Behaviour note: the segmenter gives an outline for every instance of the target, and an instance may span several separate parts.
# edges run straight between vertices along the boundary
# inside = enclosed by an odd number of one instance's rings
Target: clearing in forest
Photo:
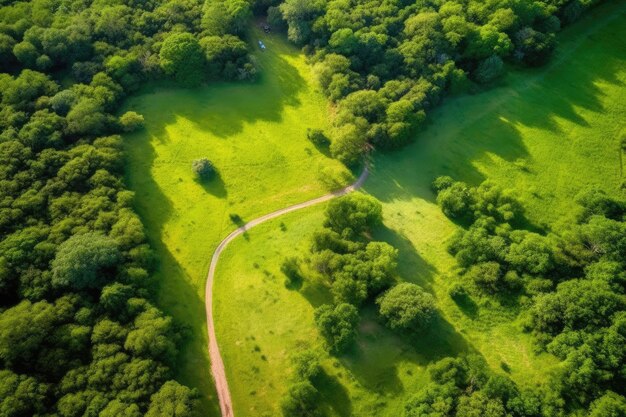
[[[624,179],[620,172],[619,131],[624,128],[626,67],[624,4],[606,4],[560,35],[558,50],[550,63],[544,68],[512,72],[500,87],[475,95],[453,98],[434,112],[431,125],[415,139],[415,143],[399,151],[376,157],[364,189],[383,203],[385,227],[373,237],[386,241],[400,250],[399,273],[402,279],[420,284],[436,295],[444,319],[423,337],[409,341],[390,332],[377,322],[373,311],[364,310],[356,347],[346,355],[322,358],[325,372],[318,383],[327,412],[336,416],[400,416],[404,401],[426,382],[424,367],[434,361],[466,351],[481,353],[495,372],[507,372],[520,385],[540,383],[557,362],[550,354],[535,355],[530,337],[522,332],[513,310],[493,303],[478,305],[476,312],[461,311],[447,294],[454,260],[446,251],[446,242],[458,227],[441,213],[429,185],[436,176],[447,175],[475,185],[486,179],[515,191],[526,212],[530,227],[549,228],[571,219],[574,195],[592,185],[617,194]],[[313,322],[313,308],[332,300],[324,284],[305,282],[299,290],[286,288],[280,266],[285,257],[306,253],[311,233],[322,226],[324,206],[319,205],[254,228],[245,239],[235,240],[225,251],[218,267],[215,285],[216,325],[237,417],[279,415],[279,403],[292,375],[289,359],[293,352],[303,347],[321,347],[322,343]]]
[[[204,308],[204,284],[211,255],[220,240],[241,223],[280,208],[318,196],[352,181],[352,175],[339,163],[318,150],[306,138],[306,128],[328,129],[328,103],[313,85],[311,72],[302,55],[278,35],[268,35],[256,30],[249,42],[261,74],[257,82],[214,83],[194,90],[153,88],[129,100],[127,108],[145,115],[146,130],[126,137],[128,184],[136,194],[136,205],[160,263],[156,276],[159,286],[158,303],[178,321],[190,327],[190,340],[185,346],[178,376],[183,383],[199,388],[204,398],[204,415],[216,415],[217,411],[209,369]],[[207,182],[198,182],[191,170],[192,160],[204,157],[213,162],[218,172],[217,177]],[[259,37],[268,48],[261,53],[257,45]]]

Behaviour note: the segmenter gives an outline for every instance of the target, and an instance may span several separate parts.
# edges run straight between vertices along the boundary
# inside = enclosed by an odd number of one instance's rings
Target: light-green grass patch
[[[146,227],[149,239],[156,251],[159,262],[156,278],[159,284],[158,303],[182,324],[189,326],[191,337],[184,349],[178,375],[181,381],[199,389],[203,395],[204,415],[217,415],[208,359],[204,307],[204,285],[211,255],[220,240],[241,223],[280,208],[321,195],[352,180],[352,176],[344,167],[311,144],[306,137],[307,128],[328,129],[328,103],[313,84],[311,72],[302,55],[278,35],[267,35],[254,30],[250,41],[261,75],[257,82],[213,83],[205,87],[186,89],[153,88],[129,100],[126,107],[145,116],[146,130],[126,136],[128,184],[136,194],[136,207]],[[220,174],[206,183],[196,181],[191,169],[192,160],[204,157],[212,161]],[[266,52],[259,51],[257,44],[260,37],[266,45]]]
[[[495,372],[506,372],[518,383],[527,386],[545,382],[547,374],[558,366],[557,359],[547,354],[536,354],[531,337],[523,331],[515,309],[482,300],[476,308],[461,310],[446,293],[454,278],[454,260],[447,252],[446,243],[459,228],[442,214],[429,187],[432,180],[442,174],[476,185],[487,179],[514,191],[524,207],[530,226],[556,230],[573,217],[576,194],[592,185],[617,195],[624,180],[620,162],[619,133],[624,130],[626,66],[624,3],[613,3],[598,7],[581,21],[559,35],[559,46],[553,60],[543,68],[512,71],[500,86],[482,93],[450,99],[432,114],[431,123],[411,145],[393,153],[375,156],[364,191],[383,202],[384,227],[376,231],[375,239],[387,241],[399,249],[399,274],[402,279],[420,284],[436,296],[442,317],[429,333],[405,338],[382,328],[371,309],[363,310],[360,334],[354,350],[337,358],[322,356],[326,377],[321,385],[324,407],[334,416],[399,416],[406,399],[427,381],[425,366],[443,357],[471,351],[482,355]],[[322,225],[323,206],[318,206],[271,221],[250,232],[247,239],[238,239],[225,251],[216,276],[216,307],[217,331],[232,392],[236,416],[277,416],[280,402],[292,376],[289,359],[293,352],[302,348],[323,346],[313,323],[313,308],[331,300],[321,282],[305,282],[300,290],[286,288],[280,266],[285,257],[307,252],[311,233]]]

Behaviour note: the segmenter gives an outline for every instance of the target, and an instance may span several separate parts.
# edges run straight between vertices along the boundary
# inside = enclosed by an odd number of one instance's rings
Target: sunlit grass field
[[[401,279],[421,284],[436,296],[443,317],[428,333],[408,338],[395,335],[378,324],[372,311],[363,311],[358,342],[354,350],[338,358],[324,357],[325,377],[318,383],[331,416],[399,416],[405,400],[427,380],[423,367],[439,358],[472,351],[483,356],[495,372],[506,372],[518,383],[526,386],[540,383],[559,365],[549,354],[536,355],[530,337],[523,332],[515,309],[482,300],[474,311],[461,311],[446,294],[453,277],[454,260],[446,252],[446,242],[458,227],[447,219],[436,205],[429,184],[437,175],[448,175],[475,185],[487,179],[515,192],[525,208],[530,227],[551,230],[572,219],[576,194],[593,185],[617,195],[624,179],[621,171],[619,137],[624,128],[626,68],[626,32],[625,4],[615,3],[600,7],[559,36],[560,45],[552,61],[541,69],[512,71],[501,86],[479,94],[451,99],[433,113],[431,125],[420,134],[412,145],[392,154],[376,155],[365,190],[379,199],[384,207],[385,227],[375,232],[375,239],[388,241],[400,250],[399,274]],[[307,252],[309,235],[322,224],[323,207],[319,206],[266,223],[232,244],[223,255],[216,280],[217,329],[232,392],[236,416],[278,416],[280,398],[288,386],[291,375],[289,357],[297,348],[322,346],[313,322],[313,308],[330,299],[322,284],[306,282],[300,290],[287,289],[279,266],[286,256]]]
[[[154,88],[130,100],[127,107],[144,115],[147,129],[126,138],[127,167],[129,187],[136,192],[136,205],[159,261],[156,279],[160,287],[158,298],[160,305],[181,323],[189,327],[190,340],[185,347],[179,371],[181,381],[202,390],[206,415],[215,415],[217,411],[208,363],[204,306],[204,285],[212,251],[222,239],[240,223],[288,205],[321,195],[352,180],[351,174],[339,163],[316,149],[306,138],[306,128],[328,128],[328,103],[311,82],[312,74],[302,55],[279,36],[267,35],[255,30],[250,41],[262,75],[257,82],[221,83],[191,90]],[[219,177],[205,184],[195,180],[191,168],[192,160],[203,157],[210,159],[219,171]],[[256,46],[258,37],[262,38],[268,49],[261,53]]]

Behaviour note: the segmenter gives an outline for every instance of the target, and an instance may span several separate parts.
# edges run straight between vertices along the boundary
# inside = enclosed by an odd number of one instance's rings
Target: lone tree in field
[[[380,308],[380,314],[387,322],[392,329],[418,329],[423,327],[429,323],[435,314],[435,305],[434,298],[420,287],[414,284],[408,283],[402,283],[397,285],[378,298],[377,303]]]
[[[192,169],[195,175],[201,180],[208,180],[212,179],[215,175],[215,168],[213,164],[209,160],[205,158],[201,158],[193,161],[192,164]]]

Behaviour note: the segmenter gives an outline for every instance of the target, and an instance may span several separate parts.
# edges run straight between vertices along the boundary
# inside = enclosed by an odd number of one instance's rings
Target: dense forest
[[[44,415],[73,416],[193,416],[198,393],[171,380],[184,330],[150,301],[154,284],[149,278],[155,259],[145,239],[143,227],[132,208],[133,194],[125,189],[121,133],[141,128],[144,118],[136,113],[115,114],[122,101],[145,81],[163,79],[190,86],[213,78],[246,78],[253,75],[245,42],[230,33],[245,23],[251,13],[245,1],[240,8],[222,3],[203,5],[193,1],[107,2],[45,0],[28,2],[3,2],[0,11],[0,184],[0,415],[4,417]],[[199,73],[193,57],[205,68]]]
[[[332,154],[347,164],[354,164],[368,145],[387,149],[404,143],[446,93],[469,91],[499,78],[507,62],[514,65],[539,65],[550,57],[559,27],[576,19],[593,1],[363,1],[321,1],[173,0],[133,1],[45,0],[0,2],[0,416],[193,416],[198,393],[172,380],[184,328],[154,306],[150,272],[156,262],[132,206],[133,194],[125,188],[121,133],[143,128],[143,117],[135,112],[117,113],[123,100],[147,82],[172,83],[188,87],[218,79],[250,81],[258,74],[244,37],[252,15],[267,13],[272,26],[285,29],[290,39],[305,49],[328,97],[338,104],[334,132],[329,132]],[[529,309],[528,325],[542,347],[565,360],[569,367],[555,387],[555,402],[588,407],[599,417],[608,409],[623,410],[623,398],[609,392],[623,386],[623,268],[622,249],[602,241],[601,236],[623,234],[624,205],[595,194],[585,199],[586,215],[553,245],[544,238],[502,228],[514,208],[499,207],[485,219],[476,216],[466,235],[460,236],[450,248],[468,272],[463,275],[482,291],[526,290],[536,298],[538,307]],[[352,341],[359,305],[390,286],[396,251],[384,242],[364,242],[362,233],[382,221],[377,203],[355,197],[332,204],[325,229],[316,236],[312,259],[318,269],[332,274],[337,306],[320,308],[314,316],[331,350],[339,352]],[[426,415],[417,409],[427,403],[437,411],[446,404],[457,410],[467,407],[504,407],[513,414],[509,399],[518,397],[507,382],[495,382],[470,359],[433,366],[433,383],[443,382],[416,396],[407,415]],[[376,301],[391,328],[420,328],[436,313],[432,299],[419,288],[399,284]],[[450,216],[466,216],[480,201],[475,195],[491,195],[490,189],[467,190],[467,186],[445,182],[439,185],[441,205]],[[293,397],[312,392],[305,381],[293,390]],[[480,387],[472,396],[458,398],[468,385]],[[442,379],[446,371],[457,375],[454,387]],[[285,263],[286,271],[297,270],[297,260]],[[491,406],[494,391],[502,405]],[[490,253],[493,243],[507,250]],[[543,415],[537,410],[513,415]]]

